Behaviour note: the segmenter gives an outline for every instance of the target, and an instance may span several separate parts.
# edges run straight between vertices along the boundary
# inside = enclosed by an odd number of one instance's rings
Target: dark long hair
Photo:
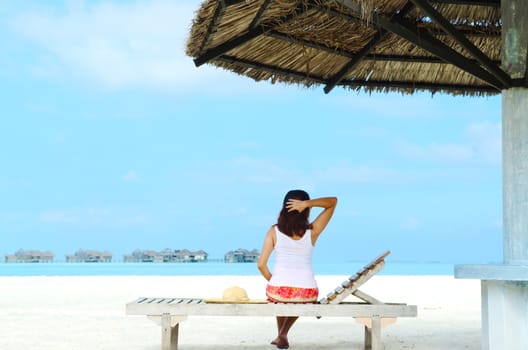
[[[291,190],[284,197],[282,208],[279,214],[277,225],[280,231],[290,237],[295,235],[303,237],[307,229],[311,229],[311,225],[309,221],[310,208],[307,208],[301,212],[293,211],[288,212],[288,210],[286,206],[289,199],[304,200],[309,200],[310,198],[307,192],[300,190]]]

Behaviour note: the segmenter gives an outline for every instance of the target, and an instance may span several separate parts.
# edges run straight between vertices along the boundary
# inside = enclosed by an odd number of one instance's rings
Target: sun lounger
[[[383,346],[381,340],[381,329],[385,326],[394,322],[397,317],[417,317],[417,308],[413,305],[389,303],[384,303],[357,289],[376,273],[383,268],[385,257],[391,252],[387,251],[344,282],[316,304],[298,304],[268,303],[264,301],[252,301],[241,303],[231,303],[209,302],[205,299],[171,298],[140,298],[126,305],[126,313],[130,315],[145,315],[162,326],[162,350],[177,350],[178,341],[179,323],[189,316],[313,316],[320,318],[325,317],[352,317],[365,326],[365,334],[364,349],[381,350]],[[349,294],[358,297],[361,301],[357,302],[343,301]]]

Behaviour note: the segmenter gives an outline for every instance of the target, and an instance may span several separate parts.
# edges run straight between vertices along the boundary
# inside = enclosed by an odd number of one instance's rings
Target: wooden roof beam
[[[388,81],[382,80],[378,81],[372,80],[359,80],[342,80],[338,85],[348,87],[361,87],[400,88],[405,89],[409,88],[426,90],[469,91],[491,93],[498,93],[499,91],[493,87],[487,86],[476,87],[472,85],[456,84],[444,84],[408,81]],[[236,56],[223,55],[216,58],[217,61],[238,65],[238,66],[251,69],[256,69],[260,71],[265,71],[269,73],[276,73],[301,80],[309,79],[316,83],[323,84],[327,81],[323,77],[314,75],[307,75],[303,72],[285,69],[277,66],[263,64],[259,62],[237,58]]]
[[[257,37],[273,29],[273,26],[258,26],[236,37],[213,48],[207,50],[194,59],[194,64],[198,67],[209,61],[218,57],[239,46],[244,44]],[[309,11],[314,7],[312,6],[303,6],[301,3],[292,14],[283,17],[279,19],[278,23],[284,24],[289,22]]]
[[[468,6],[466,5],[475,6],[479,6],[496,7],[500,8],[500,0],[432,0],[433,2],[447,4],[459,5]]]
[[[326,45],[326,44],[308,40],[298,37],[294,37],[272,29],[271,31],[264,33],[264,35],[286,42],[303,45],[303,46],[313,48],[328,53],[350,58],[355,58],[355,53]],[[370,58],[377,57],[394,57],[397,59],[401,57],[400,61],[407,61],[411,62],[414,61],[413,56],[409,55],[398,55],[390,54],[392,55],[378,54],[368,54],[364,57]],[[426,63],[437,63],[439,59],[435,57],[428,58],[424,56],[416,56],[418,61]],[[498,65],[501,63],[499,59],[491,62]],[[448,34],[442,33],[440,35],[446,35]]]
[[[369,60],[386,61],[400,62],[419,63],[442,64],[451,64],[435,56],[421,56],[399,55],[395,55],[391,54],[387,55],[377,54],[369,54],[364,58]],[[500,64],[500,61],[495,61],[496,64]],[[478,61],[471,61],[476,64]]]
[[[502,83],[505,88],[509,87],[511,84],[511,77],[506,73],[478,48],[453,26],[450,22],[431,6],[427,0],[410,0],[428,16],[442,28],[442,30],[453,37],[458,44],[466,50],[485,68],[496,78]]]
[[[491,7],[500,8],[501,4],[500,0],[430,0],[436,3],[453,5],[470,6],[476,6]],[[361,6],[358,4],[349,0],[334,0],[339,3],[353,9],[357,11],[361,9]]]
[[[350,52],[336,48],[328,46],[324,43],[320,43],[289,35],[280,32],[275,30],[270,31],[265,33],[265,35],[282,41],[294,44],[299,44],[308,47],[323,51],[328,53],[340,55],[340,56],[352,58],[355,54]]]
[[[218,0],[221,2],[226,6],[230,6],[235,5],[242,2],[246,1],[248,0]]]
[[[500,90],[502,87],[502,83],[486,70],[477,65],[442,42],[434,37],[425,29],[420,28],[404,19],[395,20],[391,20],[381,15],[374,13],[370,24],[360,19],[361,14],[357,13],[353,16],[333,9],[325,8],[326,13],[354,23],[360,23],[366,26],[372,24],[385,29],[407,40],[415,45],[448,62],[491,85]]]
[[[478,37],[485,38],[495,38],[500,40],[501,36],[500,29],[501,31],[500,27],[495,31],[487,32],[483,32],[481,31],[477,32],[473,32],[470,30],[462,28],[457,28],[455,27],[459,33],[463,34],[467,37],[480,38]],[[436,37],[449,36],[449,34],[444,32],[440,29],[432,28],[428,28],[429,33]]]
[[[528,65],[527,63],[526,67],[524,79],[524,87],[528,87]]]
[[[303,72],[292,70],[287,69],[276,66],[265,64],[260,63],[260,62],[243,59],[233,56],[223,55],[215,58],[215,60],[231,64],[234,64],[245,68],[254,69],[265,71],[269,73],[277,73],[283,75],[290,76],[300,80],[304,80],[308,78],[313,81],[320,84],[324,84],[326,82],[324,78],[319,76],[312,75],[308,75]]]
[[[269,7],[272,4],[270,3],[274,0],[264,0],[264,1],[258,11],[254,18],[250,24],[248,29],[250,30],[256,27],[259,23],[261,18],[264,13]]]
[[[333,76],[329,79],[324,89],[325,94],[328,94],[350,71],[354,69],[361,60],[363,58],[381,41],[387,36],[388,32],[385,30],[381,30],[376,32],[375,36],[350,60]]]
[[[500,90],[503,86],[502,82],[486,70],[475,64],[470,60],[428,33],[427,31],[416,26],[403,19],[396,21],[392,21],[380,15],[374,14],[373,22],[385,29],[392,32],[409,41],[417,46],[450,63]]]
[[[301,45],[319,50],[331,54],[349,58],[354,58],[356,54],[352,52],[337,49],[324,44],[299,38],[295,38],[277,31],[275,29],[264,34],[265,35],[282,41]],[[377,54],[370,53],[364,56],[364,59],[382,61],[392,61],[416,63],[424,63],[449,64],[449,63],[435,56],[413,56],[411,55]],[[494,61],[495,64],[500,64],[500,61]],[[472,62],[477,63],[477,60]]]
[[[351,71],[354,69],[361,60],[363,58],[387,36],[389,32],[383,29],[379,29],[376,33],[372,39],[358,52],[356,53],[354,57],[341,68],[340,71],[330,78],[328,82],[324,88],[324,92],[327,94]],[[393,15],[393,18],[401,18],[411,11],[414,7],[413,3],[408,0],[406,4],[397,14]]]
[[[203,53],[209,42],[211,37],[212,33],[216,31],[216,29],[224,14],[227,6],[225,2],[226,1],[219,1],[215,10],[215,12],[207,30],[206,34],[203,39],[202,43],[200,47],[200,53]]]
[[[377,81],[370,80],[366,81],[362,80],[343,80],[340,85],[348,87],[359,87],[382,88],[398,88],[407,89],[409,88],[422,90],[453,91],[465,91],[482,92],[495,94],[501,92],[490,86],[484,86],[478,87],[473,85],[455,84],[432,83],[408,81],[387,81],[383,80]]]

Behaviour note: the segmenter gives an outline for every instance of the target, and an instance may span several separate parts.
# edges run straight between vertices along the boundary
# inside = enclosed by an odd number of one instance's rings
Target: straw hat
[[[227,302],[245,302],[249,301],[249,298],[245,289],[238,286],[233,286],[229,287],[224,290],[222,299]]]
[[[255,303],[266,302],[259,300],[250,300],[246,291],[244,288],[237,286],[232,286],[225,289],[223,293],[222,298],[205,299],[205,302],[210,303]]]

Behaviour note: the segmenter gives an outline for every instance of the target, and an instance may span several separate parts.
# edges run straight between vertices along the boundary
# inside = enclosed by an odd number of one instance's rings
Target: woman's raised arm
[[[337,197],[322,197],[314,199],[306,200],[298,200],[290,199],[287,204],[288,211],[296,210],[300,212],[307,208],[318,207],[325,208],[317,217],[312,223],[312,243],[315,243],[316,240],[325,228],[332,217],[337,203]]]

